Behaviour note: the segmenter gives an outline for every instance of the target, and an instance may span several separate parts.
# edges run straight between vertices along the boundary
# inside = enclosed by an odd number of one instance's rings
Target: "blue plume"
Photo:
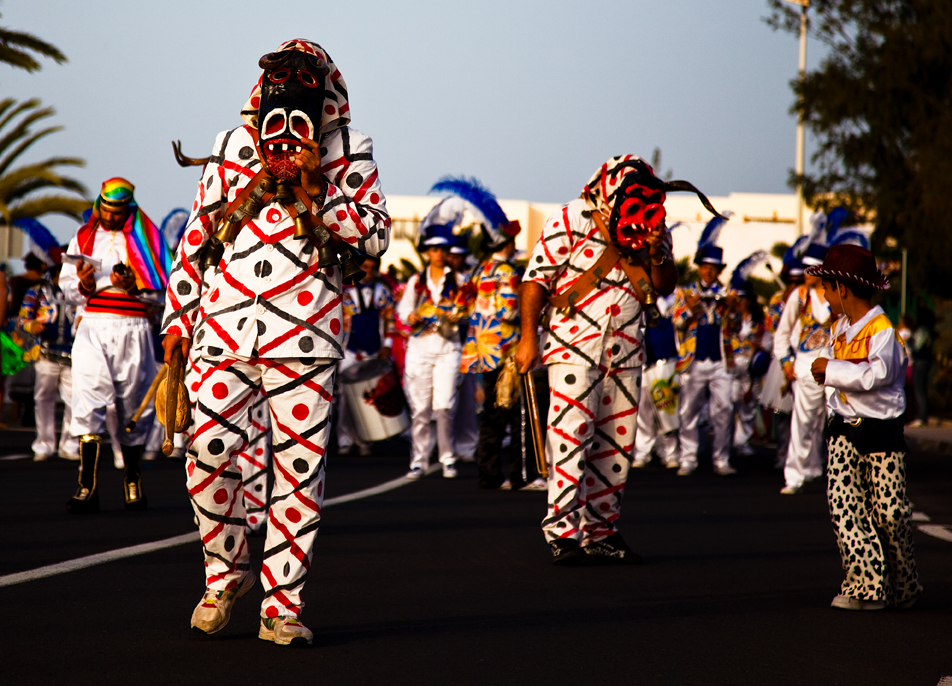
[[[184,233],[189,215],[188,211],[182,208],[175,208],[162,220],[160,231],[170,249],[175,253]]]
[[[832,246],[833,237],[838,230],[843,221],[848,217],[848,211],[844,208],[835,208],[827,215],[826,226],[828,240]]]
[[[715,217],[710,220],[705,227],[698,242],[698,250],[707,245],[715,245],[719,237],[721,230],[726,223],[728,218],[734,214],[730,211],[726,211],[722,213],[723,217]]]
[[[837,232],[835,236],[831,241],[831,245],[851,244],[859,246],[869,250],[869,240],[865,233],[855,229],[844,229]]]
[[[750,255],[739,264],[732,273],[731,282],[744,282],[749,278],[750,274],[757,265],[767,260],[769,256],[767,252],[763,250],[759,250]]]
[[[447,192],[455,194],[476,207],[491,224],[493,228],[500,229],[508,224],[509,220],[498,203],[495,196],[477,180],[473,178],[444,176],[431,187],[430,192]]]
[[[30,217],[22,217],[13,221],[13,224],[23,231],[37,247],[47,254],[55,247],[59,247],[59,242],[45,226],[34,218]]]
[[[799,260],[809,243],[809,236],[804,235],[798,238],[792,246],[785,253],[782,261],[785,266],[792,266],[800,261]]]

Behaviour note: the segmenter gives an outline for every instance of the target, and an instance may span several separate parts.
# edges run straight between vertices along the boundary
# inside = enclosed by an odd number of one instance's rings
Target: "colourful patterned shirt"
[[[718,282],[703,288],[697,281],[684,287],[677,288],[675,292],[675,300],[672,310],[672,319],[679,336],[679,360],[676,368],[678,372],[686,371],[692,364],[696,356],[698,327],[708,325],[721,327],[721,346],[722,360],[732,349],[730,343],[730,330],[736,314],[730,311],[724,299],[729,291]],[[686,298],[688,294],[701,295],[701,301],[693,312],[688,306]]]
[[[461,373],[478,373],[495,370],[518,342],[520,333],[519,324],[518,293],[521,279],[515,268],[508,262],[493,255],[472,278],[476,286],[476,294],[472,305],[466,341],[462,352]]]
[[[814,289],[801,285],[790,294],[784,307],[782,316],[774,338],[774,356],[783,364],[791,364],[797,355],[816,356],[828,343],[832,326],[835,320],[831,315],[829,304],[821,300]]]

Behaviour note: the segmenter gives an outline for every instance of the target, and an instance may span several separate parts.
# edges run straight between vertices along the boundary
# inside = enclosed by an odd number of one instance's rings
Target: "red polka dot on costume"
[[[339,232],[341,228],[339,224],[335,223],[330,223],[327,227],[336,232]]]
[[[594,255],[594,251],[591,249],[586,249],[582,252],[586,258],[592,258]]]
[[[562,488],[564,483],[563,480],[558,480],[557,483],[557,487]]]
[[[596,482],[594,478],[589,476],[586,480],[586,485],[590,487],[594,486]]]
[[[286,519],[295,524],[301,520],[301,514],[297,510],[293,508],[289,508],[285,513]]]
[[[557,405],[556,404],[553,408],[553,409],[555,412],[559,412],[561,408]]]
[[[578,431],[579,434],[583,434],[587,432],[588,426],[587,428],[587,424],[584,423],[579,426]]]
[[[606,396],[602,399],[603,406],[604,405],[608,406],[607,405],[611,404],[612,401],[610,397]]]
[[[188,238],[188,242],[192,245],[198,245],[203,241],[203,236],[201,232],[196,230],[189,232]]]
[[[553,508],[553,514],[558,514],[560,510],[559,506],[558,505],[554,505]]]
[[[599,505],[599,509],[602,511],[607,511],[611,508],[610,507],[609,503],[605,502],[604,502]]]
[[[191,389],[194,393],[197,393],[199,389],[200,385],[198,382],[196,382],[192,384]]]
[[[627,434],[627,430],[625,426],[618,426],[616,430],[618,434],[623,435]]]
[[[220,382],[213,385],[212,392],[214,397],[220,400],[225,398],[228,394],[228,389],[226,384]]]
[[[219,289],[216,289],[211,293],[210,298],[211,302],[215,302],[218,300],[220,293],[219,294]]]
[[[303,421],[308,417],[309,413],[309,409],[307,405],[302,404],[298,404],[293,407],[292,412],[292,416],[299,421]]]
[[[195,467],[195,463],[191,461],[189,461],[187,468],[187,472],[190,477],[194,473]]]
[[[567,352],[566,352],[562,354],[562,358],[564,359],[568,359],[570,358],[570,354]]]
[[[567,254],[569,252],[567,248],[563,246],[558,248],[558,254],[563,255]]]
[[[262,448],[258,448],[255,450],[255,454],[259,456],[264,454],[264,450]]]
[[[225,503],[228,499],[228,493],[226,489],[222,488],[223,489],[219,489],[214,493],[213,498],[215,502],[220,505]]]
[[[268,618],[274,618],[279,616],[279,610],[275,607],[271,606],[266,609],[266,614]]]
[[[179,326],[172,326],[165,332],[169,335],[182,336],[182,331]]]
[[[343,221],[347,219],[348,213],[344,210],[338,210],[336,213],[336,217],[339,221]]]
[[[615,317],[619,316],[621,311],[619,306],[616,304],[612,304],[610,307],[610,314],[614,317]]]
[[[297,296],[298,304],[302,306],[306,306],[310,304],[313,300],[313,294],[308,291],[301,291]]]
[[[553,227],[557,227],[559,226],[559,222],[558,221],[554,221],[556,222],[553,222]]]
[[[317,490],[317,495],[320,497],[322,495],[323,489],[323,483],[318,483]]]
[[[280,211],[275,208],[270,208],[267,213],[266,218],[269,223],[277,223],[281,219],[281,215]]]
[[[354,244],[358,243],[358,238],[355,236],[349,236],[345,238],[346,242],[350,244]]]
[[[252,108],[257,109],[260,105],[260,97],[258,96],[254,96],[256,97],[251,98],[250,103]]]
[[[370,194],[370,199],[371,203],[376,204],[379,202],[379,194],[375,193]]]
[[[569,333],[572,334],[578,333],[579,329],[580,328],[576,325],[570,328]]]
[[[324,112],[329,115],[333,115],[335,113],[336,109],[333,105],[327,104],[324,109]]]
[[[332,319],[329,324],[329,328],[334,335],[337,335],[340,331],[340,321],[336,319]]]

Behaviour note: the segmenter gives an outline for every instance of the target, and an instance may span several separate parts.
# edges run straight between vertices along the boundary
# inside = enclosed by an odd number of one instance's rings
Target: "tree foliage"
[[[54,46],[30,34],[0,27],[0,62],[31,72],[39,70],[42,65],[35,59],[34,55],[50,58],[61,64],[66,62],[67,58]]]
[[[11,98],[0,100],[0,221],[7,225],[24,216],[35,217],[56,213],[80,220],[83,211],[92,205],[85,199],[86,189],[81,183],[61,173],[59,168],[66,166],[84,167],[83,159],[67,157],[52,157],[41,161],[17,165],[22,155],[36,142],[63,128],[59,126],[50,126],[33,131],[33,125],[53,115],[55,111],[50,107],[41,108],[39,100],[33,99],[20,103]],[[73,195],[63,194],[58,191],[66,191]]]
[[[810,35],[829,48],[819,67],[791,83],[796,97],[792,111],[802,117],[818,143],[812,159],[815,171],[798,178],[791,173],[791,187],[802,181],[806,202],[828,211],[832,206],[846,206],[860,218],[874,222],[873,250],[881,250],[890,236],[909,251],[910,280],[913,286],[952,296],[952,236],[947,186],[952,176],[952,2],[935,0],[813,0],[810,7]],[[799,9],[781,0],[767,0],[772,12],[767,22],[776,29],[799,33]]]

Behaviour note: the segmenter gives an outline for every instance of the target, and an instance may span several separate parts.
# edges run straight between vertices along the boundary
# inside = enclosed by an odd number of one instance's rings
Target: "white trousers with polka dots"
[[[550,393],[546,440],[546,456],[549,464],[548,509],[542,527],[547,542],[562,538],[573,538],[585,546],[614,534],[633,452],[641,381],[641,367],[616,369],[594,368],[555,363],[548,367]]]
[[[266,595],[261,607],[261,617],[299,617],[303,604],[300,595],[310,565],[323,502],[324,454],[329,434],[329,419],[336,361],[323,359],[238,359],[231,357],[202,358],[203,380],[198,388],[193,442],[188,454],[187,485],[199,523],[205,556],[207,588],[221,591],[235,587],[251,569],[246,534],[246,501],[239,461],[248,450],[253,437],[261,433],[253,426],[262,390],[266,393],[272,429],[274,484],[268,506],[268,520],[261,580]]]

